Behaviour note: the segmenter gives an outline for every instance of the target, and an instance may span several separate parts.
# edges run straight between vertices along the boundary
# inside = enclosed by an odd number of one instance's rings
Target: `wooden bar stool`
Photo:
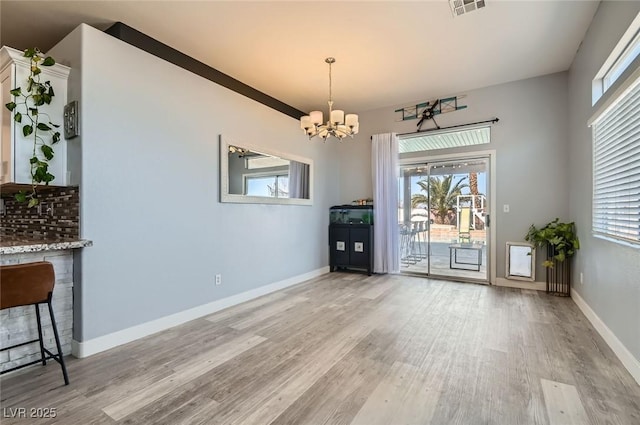
[[[31,305],[35,305],[38,331],[38,338],[0,349],[0,351],[4,351],[29,344],[39,342],[41,355],[41,359],[26,363],[0,372],[2,374],[41,362],[46,366],[46,360],[52,359],[58,362],[62,369],[65,385],[69,384],[67,372],[62,353],[60,341],[51,301],[55,282],[55,276],[52,264],[48,262],[35,262],[23,264],[0,266],[0,309]],[[39,305],[47,303],[58,353],[53,353],[44,347],[44,343]]]

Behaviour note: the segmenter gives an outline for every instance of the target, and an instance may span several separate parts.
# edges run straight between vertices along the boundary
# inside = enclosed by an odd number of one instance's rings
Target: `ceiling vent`
[[[448,0],[454,17],[462,15],[476,10],[485,7],[485,0]]]

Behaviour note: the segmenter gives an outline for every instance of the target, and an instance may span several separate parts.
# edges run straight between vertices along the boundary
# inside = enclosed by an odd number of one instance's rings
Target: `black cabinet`
[[[372,275],[373,265],[373,224],[345,224],[331,223],[329,227],[330,261],[330,271],[334,271],[338,268],[349,268],[366,270],[369,275]]]

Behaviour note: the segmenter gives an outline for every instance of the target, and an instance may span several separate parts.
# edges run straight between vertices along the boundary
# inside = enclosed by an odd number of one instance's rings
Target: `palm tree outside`
[[[478,190],[478,174],[475,172],[469,172],[469,184],[470,192],[472,196],[472,205],[478,209],[480,205],[480,194]],[[480,228],[482,224],[478,218],[479,217],[473,216],[474,224],[474,228]]]
[[[476,172],[472,172],[470,173],[469,174],[469,186],[471,194],[475,196],[479,195],[478,188],[478,175]]]
[[[454,175],[436,176],[416,182],[426,194],[420,193],[413,195],[411,199],[412,208],[416,208],[422,205],[428,205],[435,218],[436,224],[452,224],[449,215],[456,203],[458,196],[462,194],[462,189],[470,187],[465,181],[470,176],[463,176],[453,183]]]

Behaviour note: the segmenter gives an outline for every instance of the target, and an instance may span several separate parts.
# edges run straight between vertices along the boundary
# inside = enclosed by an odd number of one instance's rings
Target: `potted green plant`
[[[42,107],[50,104],[55,94],[50,81],[41,81],[42,66],[48,67],[55,65],[55,60],[49,56],[45,56],[36,48],[24,50],[24,57],[30,58],[30,74],[25,82],[27,86],[19,86],[10,91],[15,100],[8,103],[4,106],[13,113],[13,118],[16,123],[22,126],[22,134],[26,137],[30,137],[33,141],[33,152],[30,158],[31,184],[31,189],[29,193],[21,191],[15,195],[16,200],[20,202],[28,201],[28,206],[32,207],[38,204],[36,188],[39,183],[47,185],[56,178],[49,170],[49,162],[54,158],[54,151],[53,146],[61,140],[61,134],[57,129],[60,125],[52,123],[49,116]]]
[[[570,260],[575,254],[580,247],[579,239],[576,234],[575,226],[574,222],[567,223],[560,222],[558,218],[540,228],[532,224],[524,239],[537,247],[547,247],[547,259],[543,262],[543,266],[547,268],[547,292],[562,295],[569,296],[570,286]]]
[[[542,265],[551,269],[554,265],[554,259],[558,262],[563,262],[566,258],[571,258],[580,247],[579,240],[576,234],[574,222],[566,223],[560,222],[558,218],[539,229],[534,225],[531,225],[525,239],[537,247],[547,246],[552,248],[553,253],[552,257],[547,259]]]

